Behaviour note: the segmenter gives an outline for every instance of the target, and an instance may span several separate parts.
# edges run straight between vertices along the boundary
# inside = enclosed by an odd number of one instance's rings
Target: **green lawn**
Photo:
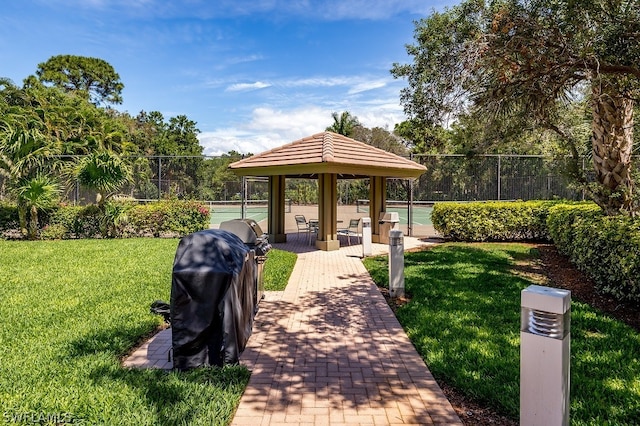
[[[280,291],[284,290],[297,260],[297,254],[277,249],[272,249],[268,254],[268,260],[265,264],[264,277],[265,291]]]
[[[519,363],[520,291],[533,283],[517,273],[516,262],[534,258],[537,254],[524,244],[445,244],[427,251],[405,253],[405,287],[412,301],[398,309],[397,316],[411,339],[435,376],[482,403],[486,404],[517,420],[519,409]],[[573,425],[638,424],[640,417],[640,333],[583,303],[572,300],[571,347],[571,421]],[[387,257],[365,258],[365,264],[378,284],[388,285]]]
[[[205,368],[185,373],[167,372],[155,370],[129,370],[121,367],[120,360],[132,347],[161,324],[161,317],[149,314],[149,304],[157,299],[169,301],[173,260],[178,240],[164,239],[127,239],[123,240],[84,240],[33,242],[0,242],[0,380],[0,409],[4,420],[19,419],[23,416],[67,416],[62,418],[94,424],[125,425],[153,425],[182,424],[224,425],[229,423],[249,377],[249,371],[243,367]],[[268,261],[264,273],[271,273]]]

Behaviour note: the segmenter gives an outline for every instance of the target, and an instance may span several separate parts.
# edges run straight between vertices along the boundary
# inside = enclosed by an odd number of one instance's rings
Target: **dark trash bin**
[[[236,364],[251,334],[254,316],[256,311],[256,277],[255,254],[239,237],[228,231],[211,229],[194,233],[185,237],[180,241],[174,260],[170,303],[174,370],[185,370],[206,365],[215,365]]]

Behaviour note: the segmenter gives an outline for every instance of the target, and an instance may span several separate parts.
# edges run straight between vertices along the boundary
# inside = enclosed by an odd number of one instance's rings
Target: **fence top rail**
[[[414,159],[417,158],[427,158],[431,157],[436,158],[469,158],[469,159],[482,157],[497,158],[534,158],[549,159],[554,158],[548,155],[522,154],[476,154],[472,155],[458,154],[409,154],[402,157]],[[160,159],[218,159],[224,157],[221,155],[217,156],[211,155],[155,155],[133,154],[126,155],[122,155],[123,158],[137,158]],[[55,154],[49,156],[52,158],[79,158],[84,157],[87,155],[75,154]],[[591,158],[591,155],[585,155],[580,157],[586,159]],[[632,155],[632,159],[637,159],[638,155]]]
[[[524,154],[476,154],[472,155],[458,154],[412,154],[412,158],[421,157],[448,158],[452,157],[456,157],[460,158],[463,157],[467,158],[490,157],[502,158],[506,157],[517,158],[538,158],[545,159],[554,158],[548,155]],[[588,158],[588,156],[583,156],[580,158]]]

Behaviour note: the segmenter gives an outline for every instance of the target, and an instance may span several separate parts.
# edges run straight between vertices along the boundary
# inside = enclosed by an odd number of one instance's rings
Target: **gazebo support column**
[[[321,250],[328,251],[337,250],[341,247],[337,236],[337,174],[320,174],[318,177],[319,226],[318,237],[316,241],[316,247]]]
[[[286,242],[285,223],[285,176],[277,175],[269,176],[268,184],[269,188],[268,209],[269,213],[268,220],[268,229],[269,241],[272,242],[279,243]]]
[[[380,213],[386,211],[386,177],[380,176],[370,176],[370,216],[372,225],[372,242],[376,243],[380,243],[380,230],[379,219]]]

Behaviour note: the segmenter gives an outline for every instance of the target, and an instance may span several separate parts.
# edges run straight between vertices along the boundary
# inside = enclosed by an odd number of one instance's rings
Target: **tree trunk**
[[[37,238],[38,224],[38,211],[36,207],[32,205],[30,208],[30,212],[29,229],[28,233],[29,239],[34,240]]]
[[[27,207],[24,202],[19,200],[18,203],[18,207],[19,223],[21,235],[24,237],[28,237],[28,230]]]
[[[632,196],[633,192],[633,181],[631,175],[631,156],[633,144],[633,101],[623,95],[616,82],[599,79],[592,86],[593,101],[592,140],[593,159],[596,176],[596,180],[601,186],[600,190],[595,192],[595,201],[603,208],[607,215],[614,215],[623,212],[631,212],[633,208]]]

